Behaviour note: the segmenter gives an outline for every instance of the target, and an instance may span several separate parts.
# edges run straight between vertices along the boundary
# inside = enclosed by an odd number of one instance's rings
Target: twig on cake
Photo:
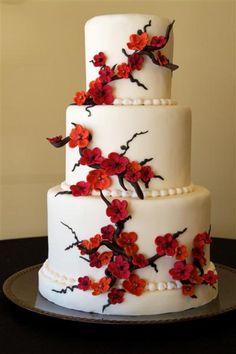
[[[129,145],[137,136],[146,134],[147,132],[148,134],[148,129],[147,131],[136,133],[132,136],[132,138],[127,141],[125,145],[122,145],[121,148],[120,146],[121,150],[125,150],[119,155],[123,156],[125,155],[127,151],[130,147]]]

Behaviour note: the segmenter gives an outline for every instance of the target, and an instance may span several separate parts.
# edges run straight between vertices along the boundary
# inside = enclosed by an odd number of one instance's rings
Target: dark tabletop
[[[99,325],[65,321],[44,316],[19,308],[3,296],[2,285],[5,279],[12,274],[26,267],[43,262],[47,257],[47,237],[21,239],[0,241],[0,354],[12,353],[41,354],[49,353],[84,354],[96,353],[107,354],[126,353],[133,354],[171,353],[192,354],[196,353],[201,354],[209,353],[220,354],[236,353],[236,311],[212,318],[183,323],[136,326]],[[229,240],[216,238],[211,247],[211,259],[215,262],[227,265],[236,268],[236,240]]]

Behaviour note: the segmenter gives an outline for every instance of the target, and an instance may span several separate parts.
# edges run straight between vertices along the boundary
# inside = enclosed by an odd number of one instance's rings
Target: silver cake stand
[[[90,323],[107,324],[125,324],[129,325],[160,324],[175,322],[180,322],[207,318],[219,315],[236,309],[236,269],[230,268],[226,266],[218,264],[216,266],[219,276],[219,294],[217,298],[208,304],[197,308],[179,312],[158,315],[138,316],[124,316],[104,315],[67,309],[50,302],[40,295],[38,291],[38,273],[41,263],[24,269],[14,274],[7,279],[3,286],[3,290],[6,297],[15,304],[27,310],[43,315],[65,320]]]

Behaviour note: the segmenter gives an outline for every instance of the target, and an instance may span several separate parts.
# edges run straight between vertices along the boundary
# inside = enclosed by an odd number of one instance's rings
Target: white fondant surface
[[[166,29],[170,22],[169,20],[154,15],[136,14],[122,14],[118,15],[107,15],[94,17],[87,21],[85,28],[86,73],[87,90],[91,81],[97,78],[99,69],[90,62],[96,53],[104,52],[107,57],[106,64],[112,67],[115,64],[120,64],[127,61],[126,57],[122,52],[122,48],[126,49],[128,54],[135,52],[128,49],[127,43],[131,34],[137,34],[137,30],[142,29],[151,19],[152,25],[146,29],[150,37],[164,35],[166,34]],[[147,86],[148,90],[138,86],[127,79],[118,80],[111,83],[114,88],[114,97],[127,97],[134,98],[138,97],[145,98],[171,98],[171,82],[172,74],[170,70],[164,67],[159,66],[152,63],[151,59],[145,56],[145,61],[142,70],[133,72],[133,76],[142,83]],[[173,34],[171,33],[169,41],[161,51],[170,61],[172,61],[173,51]]]
[[[122,152],[120,146],[125,144],[135,133],[148,130],[148,133],[137,137],[130,143],[130,148],[125,155],[131,160],[141,161],[146,158],[154,158],[149,164],[153,167],[155,173],[163,177],[164,181],[153,178],[150,184],[150,189],[168,189],[189,186],[191,183],[190,161],[191,149],[191,112],[189,108],[181,106],[155,106],[96,106],[91,109],[92,115],[90,118],[84,107],[74,106],[69,106],[67,109],[66,128],[68,136],[73,127],[72,123],[77,123],[83,125],[91,131],[92,135],[92,140],[88,147],[99,147],[102,151],[105,158],[111,152]],[[72,172],[74,166],[80,158],[78,148],[70,148],[68,144],[66,147],[66,184],[71,185],[82,180],[86,180],[86,176],[91,169],[86,166],[82,166],[78,167]],[[116,177],[112,177],[113,182],[110,189],[119,189],[121,188]],[[131,184],[126,183],[128,189],[132,189]]]

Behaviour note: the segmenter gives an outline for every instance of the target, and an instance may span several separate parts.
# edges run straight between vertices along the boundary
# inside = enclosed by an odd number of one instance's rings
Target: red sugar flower
[[[101,83],[105,84],[111,81],[111,80],[115,73],[114,72],[109,66],[104,66],[106,67],[101,68],[99,72],[100,78],[99,78],[101,82]]]
[[[147,266],[149,264],[147,259],[145,258],[143,254],[137,254],[133,256],[132,262],[134,265],[140,267],[138,268],[143,268]]]
[[[109,263],[108,268],[108,269],[112,274],[114,276],[117,278],[121,279],[125,279],[129,278],[130,275],[129,264],[121,255],[117,255],[119,256],[116,256],[114,261]]]
[[[125,63],[121,63],[123,64],[117,65],[117,76],[123,78],[128,78],[131,71],[131,67],[127,64]]]
[[[182,291],[183,295],[188,296],[193,296],[195,292],[195,289],[193,285],[191,284],[184,284],[182,287]]]
[[[132,50],[141,50],[147,45],[148,41],[148,34],[145,32],[140,35],[134,34],[130,35],[129,39],[130,41],[131,42],[127,43],[128,48]]]
[[[113,199],[111,203],[107,208],[106,211],[106,215],[110,217],[112,223],[116,223],[119,221],[123,220],[128,216],[128,212],[127,208],[128,206],[128,202],[125,200],[121,201],[117,199]]]
[[[122,303],[124,301],[124,297],[125,291],[121,289],[113,288],[112,288],[110,293],[108,293],[108,295],[109,303],[114,305],[115,304]]]
[[[123,284],[124,289],[134,295],[139,296],[144,292],[146,284],[146,282],[145,280],[140,278],[139,276],[135,274],[131,274],[129,278],[129,279],[124,281]]]
[[[100,165],[101,163],[104,159],[102,156],[102,154],[101,150],[97,147],[96,147],[92,149],[87,148],[82,151],[82,154],[80,160],[80,164],[83,165],[91,166],[92,165]]]
[[[161,53],[161,51],[158,51],[157,53],[156,60],[158,61],[159,65],[163,66],[168,64],[169,62],[168,58]]]
[[[156,251],[158,255],[162,256],[165,255],[170,256],[174,256],[176,251],[176,249],[178,246],[178,241],[175,239],[174,239],[172,234],[169,233],[163,236],[157,236],[155,240],[155,244],[157,245]]]
[[[102,266],[109,264],[110,261],[113,255],[113,252],[109,251],[104,251],[106,252],[101,253],[98,258],[99,258],[100,262],[101,262]]]
[[[108,155],[108,158],[104,159],[101,165],[101,167],[105,170],[108,175],[113,175],[122,173],[126,168],[126,167],[129,162],[128,158],[119,154],[115,152],[113,152]]]
[[[91,281],[89,277],[87,276],[83,276],[85,277],[79,277],[78,280],[78,288],[81,290],[86,291],[90,289],[91,285]]]
[[[200,233],[195,236],[194,241],[194,247],[197,248],[201,248],[205,246],[205,244],[210,244],[212,241],[208,233],[206,232],[202,232],[204,233]]]
[[[94,253],[89,256],[90,262],[91,263],[89,263],[91,267],[101,268],[102,267],[102,263],[100,259],[99,258],[100,253],[98,252],[96,252]]]
[[[196,267],[194,267],[194,269],[189,279],[192,284],[201,284],[203,280],[204,279],[200,276],[198,271]]]
[[[92,237],[88,240],[84,240],[80,243],[79,248],[80,249],[81,249],[81,254],[85,254],[86,252],[82,250],[81,247],[87,249],[85,250],[90,250],[99,247],[101,242],[102,242],[102,236],[98,234],[97,234],[93,237]]]
[[[89,144],[90,136],[90,131],[78,124],[71,130],[70,137],[69,145],[72,149],[73,148],[77,146],[80,148],[84,148],[85,147]]]
[[[127,170],[124,177],[129,182],[134,183],[138,181],[140,179],[141,175],[141,166],[137,161],[133,161],[127,165]]]
[[[135,244],[135,240],[136,241],[138,237],[136,233],[134,232],[122,232],[119,236],[116,242],[120,247],[124,248],[125,253],[129,256],[134,256],[137,252],[139,248],[137,244]]]
[[[145,183],[149,182],[155,175],[151,167],[149,166],[142,166],[141,171],[140,169],[141,176],[141,180]]]
[[[186,246],[184,245],[177,247],[176,254],[176,259],[180,261],[186,259],[188,256],[188,250]]]
[[[214,271],[209,270],[206,274],[203,275],[203,278],[206,283],[211,285],[215,284],[218,280],[218,275],[213,272]]]
[[[136,53],[128,57],[128,63],[131,68],[132,72],[134,70],[140,70],[142,69],[142,65],[144,61],[144,57]]]
[[[94,170],[90,171],[87,177],[87,181],[91,184],[92,188],[96,190],[102,190],[107,188],[110,187],[111,183],[111,180],[109,176],[108,177],[106,173],[104,170],[100,169],[96,170]]]
[[[89,182],[79,181],[81,182],[77,182],[75,185],[71,185],[70,188],[71,191],[73,196],[77,197],[80,196],[87,196],[91,194],[91,186]]]
[[[103,65],[105,65],[106,57],[104,53],[102,52],[97,53],[99,54],[94,55],[93,59],[93,63],[95,67],[105,66]]]
[[[195,247],[197,248],[193,248],[192,253],[193,258],[197,259],[201,266],[207,265],[206,264],[206,259],[204,255],[205,255],[204,250],[203,248],[199,248]]]
[[[104,86],[101,82],[97,81],[95,81],[95,82],[89,90],[89,92],[92,97],[94,102],[99,105],[106,104],[112,104],[114,100],[114,96],[112,94],[112,88],[110,85],[106,85]]]
[[[188,280],[191,276],[192,272],[194,271],[194,267],[193,264],[186,264],[186,262],[182,261],[178,261],[174,263],[174,268],[170,269],[169,274],[170,272],[170,274],[174,280]]]
[[[104,240],[107,240],[112,241],[115,233],[115,229],[113,225],[108,225],[101,228],[101,230],[102,236]]]
[[[95,282],[91,284],[91,288],[93,289],[92,295],[96,296],[106,292],[109,290],[110,286],[111,278],[104,277],[100,279],[99,282]]]
[[[86,100],[87,96],[86,92],[84,91],[79,91],[75,93],[74,102],[78,105],[83,105]]]
[[[153,36],[150,43],[151,46],[156,48],[157,49],[164,47],[167,42],[167,38],[164,36]]]

